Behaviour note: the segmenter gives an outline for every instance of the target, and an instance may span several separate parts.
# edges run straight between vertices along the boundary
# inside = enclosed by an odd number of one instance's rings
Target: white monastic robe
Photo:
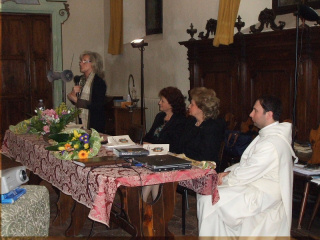
[[[241,158],[240,162],[224,170],[231,172],[224,177],[222,185],[218,186],[220,200],[213,206],[211,196],[197,195],[197,212],[199,223],[199,236],[290,236],[291,223],[292,217],[292,205],[293,165],[292,156],[296,157],[291,147],[291,124],[276,122],[265,127],[259,131],[259,134],[246,149]]]

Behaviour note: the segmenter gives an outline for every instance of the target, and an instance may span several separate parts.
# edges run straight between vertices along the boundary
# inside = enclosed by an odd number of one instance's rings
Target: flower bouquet
[[[81,129],[71,129],[62,133],[52,134],[48,137],[55,142],[53,146],[46,147],[46,150],[54,151],[54,157],[64,160],[82,159],[94,157],[98,153],[101,146],[101,140],[103,140],[95,129],[90,129],[92,130],[90,135],[85,131]]]
[[[58,108],[54,109],[49,109],[43,110],[37,109],[34,111],[38,114],[29,119],[23,121],[14,126],[10,125],[9,129],[16,134],[35,133],[44,135],[47,134],[55,134],[60,132],[64,129],[67,124],[71,122],[80,114],[81,110],[74,108],[68,108],[64,102],[60,104]]]

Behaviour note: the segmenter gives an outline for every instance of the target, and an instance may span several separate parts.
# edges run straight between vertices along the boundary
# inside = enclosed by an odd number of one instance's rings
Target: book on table
[[[108,148],[122,147],[129,146],[134,146],[135,144],[128,135],[121,135],[117,136],[107,136],[108,142],[106,145]]]
[[[125,147],[121,148],[114,148],[113,151],[114,154],[119,157],[126,157],[141,156],[145,156],[149,155],[149,150],[146,149],[141,147]]]
[[[143,144],[143,148],[144,148],[148,150],[149,150],[149,154],[150,156],[155,155],[163,155],[168,154],[169,150],[169,144]]]
[[[119,158],[115,156],[101,156],[99,157],[95,156],[97,157],[82,159],[78,159],[71,161],[74,163],[80,166],[85,167],[93,167],[107,165],[115,165],[119,164],[126,163],[124,160]]]

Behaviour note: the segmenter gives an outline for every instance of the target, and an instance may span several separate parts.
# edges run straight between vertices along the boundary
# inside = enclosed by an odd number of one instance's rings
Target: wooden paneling
[[[221,115],[232,111],[238,121],[245,121],[250,113],[255,100],[260,96],[266,94],[272,94],[280,98],[283,103],[283,112],[281,120],[292,119],[294,100],[296,29],[285,30],[255,34],[235,35],[234,43],[228,46],[212,47],[212,39],[180,42],[180,44],[188,48],[188,54],[190,77],[190,87],[205,86],[214,89],[221,100]],[[306,141],[309,137],[310,130],[317,128],[320,120],[320,82],[319,78],[320,56],[320,27],[299,28],[298,52],[299,62],[299,76],[297,82],[297,101],[296,113],[297,139]]]
[[[51,19],[50,15],[21,14],[0,13],[0,64],[1,68],[0,83],[0,108],[1,112],[0,123],[0,141],[10,125],[14,125],[21,121],[30,117],[37,105],[39,99],[43,99],[47,108],[52,108],[53,104],[52,91],[52,84],[48,82],[46,74],[51,65],[52,52]]]

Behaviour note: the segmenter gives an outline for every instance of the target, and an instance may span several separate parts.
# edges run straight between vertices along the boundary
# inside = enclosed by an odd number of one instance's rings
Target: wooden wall
[[[283,101],[283,112],[281,120],[292,119],[294,96],[296,41],[296,28],[287,30],[276,31],[253,34],[236,34],[234,43],[228,46],[212,47],[213,39],[178,42],[188,48],[188,56],[190,76],[190,88],[203,86],[214,89],[221,100],[221,115],[231,111],[236,117],[238,121],[246,121],[254,103],[261,94],[272,94],[277,96]],[[319,107],[320,99],[320,26],[300,28],[298,44],[299,73],[297,89],[297,112],[296,116],[297,140],[307,141],[309,137],[310,130],[317,128],[320,121],[320,111]]]

